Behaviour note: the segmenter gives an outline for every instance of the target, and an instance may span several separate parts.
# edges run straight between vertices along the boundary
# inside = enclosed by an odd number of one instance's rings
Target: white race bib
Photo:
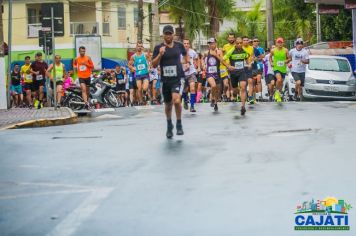
[[[210,66],[208,69],[208,73],[217,73],[217,66]]]
[[[277,61],[277,66],[282,67],[286,64],[285,63],[284,61]]]
[[[86,71],[86,68],[88,68],[84,65],[80,65],[79,68],[80,73],[81,72]]]
[[[177,77],[177,66],[164,66],[163,69],[163,75],[166,77]]]
[[[31,74],[27,74],[25,78],[26,78],[27,81],[32,81],[32,79],[33,79]]]
[[[118,83],[121,84],[125,84],[125,80],[123,78],[122,80],[118,80]]]
[[[146,68],[145,64],[138,64],[137,67],[138,70],[144,70]]]
[[[43,78],[43,76],[41,75],[37,75],[36,78],[36,80],[42,80]]]
[[[236,62],[235,63],[235,68],[238,70],[240,70],[244,68],[244,61],[238,61]]]

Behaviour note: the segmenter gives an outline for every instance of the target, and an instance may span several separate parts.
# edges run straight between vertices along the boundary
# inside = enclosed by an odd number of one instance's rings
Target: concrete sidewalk
[[[77,121],[77,115],[70,109],[66,107],[63,107],[56,110],[50,106],[45,108],[39,109],[17,108],[13,108],[9,110],[0,110],[0,130],[9,129],[31,127],[40,127],[56,125],[62,125],[76,123]]]

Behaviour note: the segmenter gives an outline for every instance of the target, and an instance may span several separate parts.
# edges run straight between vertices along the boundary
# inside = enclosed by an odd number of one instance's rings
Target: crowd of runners
[[[208,43],[208,51],[199,53],[192,49],[190,39],[184,39],[183,44],[174,40],[174,29],[169,25],[163,28],[163,42],[155,47],[153,52],[144,49],[142,41],[137,43],[135,52],[130,58],[127,66],[117,65],[114,69],[105,70],[108,79],[118,93],[118,98],[123,106],[150,105],[164,104],[168,123],[167,137],[172,137],[173,125],[171,119],[172,108],[174,104],[177,117],[177,134],[183,134],[181,122],[181,112],[182,106],[191,112],[197,112],[195,104],[202,102],[209,102],[214,111],[218,111],[218,102],[241,102],[241,116],[246,114],[246,103],[252,105],[263,100],[262,91],[262,78],[268,87],[268,97],[267,101],[280,103],[283,101],[282,94],[283,82],[289,66],[296,84],[295,100],[300,100],[301,93],[305,78],[305,70],[309,60],[308,51],[303,48],[304,43],[301,38],[296,39],[295,48],[288,50],[284,45],[284,39],[280,37],[276,39],[275,44],[266,50],[259,46],[260,42],[258,38],[251,38],[247,36],[236,36],[233,32],[228,35],[228,43],[219,48],[215,38],[209,38]],[[42,108],[46,97],[46,77],[50,82],[50,91],[54,90],[53,81],[56,77],[56,95],[59,106],[64,89],[76,83],[81,89],[86,110],[91,108],[89,88],[93,74],[94,65],[90,57],[86,55],[85,47],[81,46],[79,50],[79,56],[73,60],[73,71],[66,72],[65,66],[61,61],[60,55],[56,55],[54,63],[50,65],[43,61],[41,52],[37,53],[33,62],[29,56],[25,57],[25,64],[20,68],[18,64],[14,65],[11,81],[11,91],[14,106]],[[72,77],[73,72],[77,75],[78,79],[74,81]]]

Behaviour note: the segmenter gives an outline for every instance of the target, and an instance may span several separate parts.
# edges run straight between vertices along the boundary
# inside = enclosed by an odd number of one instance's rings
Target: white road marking
[[[0,196],[0,200],[9,200],[13,199],[22,198],[38,196],[46,195],[61,194],[68,194],[77,193],[92,192],[89,190],[62,190],[64,191],[60,191],[42,192],[35,193],[23,194],[10,195],[4,196]]]
[[[113,188],[102,188],[93,190],[89,197],[88,197],[73,211],[50,232],[47,236],[69,236],[74,234],[81,224],[91,216],[99,206],[104,199],[110,194]]]

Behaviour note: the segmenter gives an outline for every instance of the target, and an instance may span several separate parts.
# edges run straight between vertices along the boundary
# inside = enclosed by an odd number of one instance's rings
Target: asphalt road
[[[356,180],[356,103],[346,102],[330,102],[325,103],[290,103],[279,106],[275,104],[258,104],[249,108],[245,118],[239,115],[239,106],[232,104],[221,105],[219,113],[214,113],[207,104],[198,106],[197,114],[184,113],[183,123],[185,135],[169,140],[165,138],[165,123],[162,107],[134,109],[130,108],[104,115],[98,114],[85,122],[74,125],[30,129],[0,131],[0,235],[17,235],[26,236],[56,235],[170,236],[226,236],[247,235],[256,236],[325,235],[356,235],[356,209],[351,209],[349,215],[350,231],[340,232],[305,232],[294,231],[294,214],[296,207],[304,201],[334,196],[356,205]]]

